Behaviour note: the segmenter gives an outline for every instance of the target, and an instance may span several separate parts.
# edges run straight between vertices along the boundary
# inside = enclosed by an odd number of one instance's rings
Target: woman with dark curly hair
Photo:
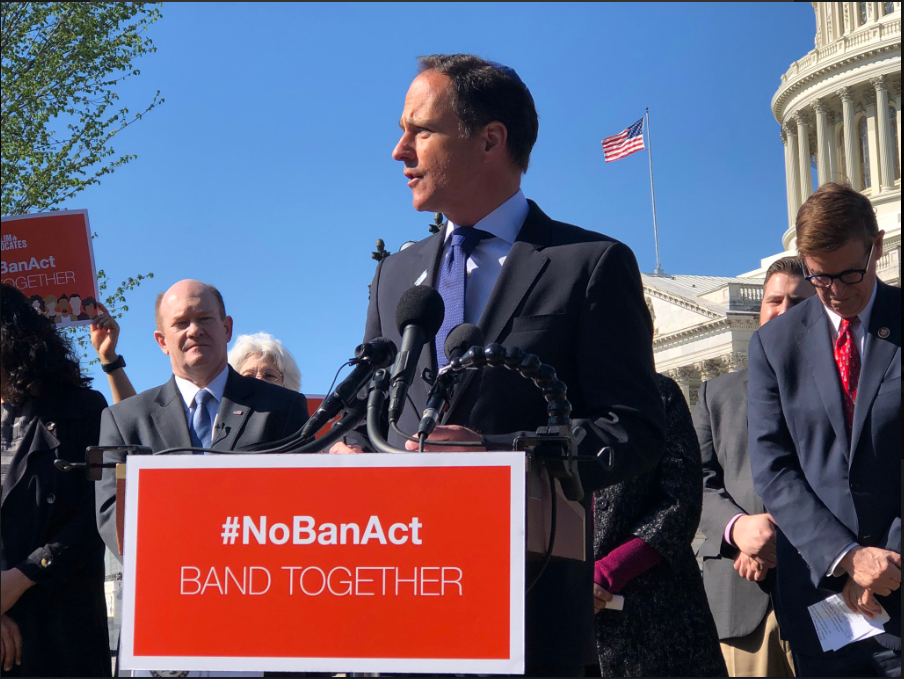
[[[37,312],[23,294],[9,285],[0,285],[0,395],[2,419],[0,442],[2,490],[0,522],[0,575],[2,582],[0,621],[0,666],[6,676],[110,676],[111,670],[104,591],[104,547],[95,525],[93,484],[80,472],[61,473],[54,468],[55,459],[84,462],[86,446],[98,444],[101,414],[107,403],[101,394],[88,388],[91,380],[83,376],[68,340],[58,334],[52,321]]]

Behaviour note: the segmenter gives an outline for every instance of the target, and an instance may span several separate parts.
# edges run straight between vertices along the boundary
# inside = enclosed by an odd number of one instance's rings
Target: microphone
[[[434,288],[424,285],[410,287],[401,297],[396,312],[396,323],[402,337],[401,346],[390,376],[390,395],[388,411],[389,422],[396,422],[401,415],[409,387],[415,376],[420,354],[425,344],[433,340],[443,321],[445,308],[441,295]]]
[[[313,435],[343,410],[350,407],[359,391],[366,386],[376,370],[385,368],[392,364],[396,356],[396,347],[390,339],[383,337],[378,337],[357,347],[352,362],[357,364],[352,371],[321,404],[317,411],[308,419],[301,431],[300,438],[302,440]]]
[[[461,373],[446,369],[440,373],[428,397],[426,406],[419,427],[417,436],[426,438],[434,430],[452,398],[454,387],[461,379]],[[450,363],[455,359],[459,358],[473,346],[483,346],[485,340],[483,332],[477,326],[467,323],[462,323],[454,328],[449,334],[445,343],[445,353]]]

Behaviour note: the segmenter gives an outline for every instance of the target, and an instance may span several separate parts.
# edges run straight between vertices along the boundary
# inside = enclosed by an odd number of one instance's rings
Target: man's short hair
[[[797,244],[798,250],[802,256],[808,256],[836,251],[852,240],[860,240],[869,250],[879,233],[878,224],[873,206],[867,198],[847,185],[828,183],[816,190],[801,207],[796,217]]]
[[[803,268],[799,258],[790,256],[781,258],[773,262],[768,268],[765,275],[764,288],[772,276],[776,274],[783,274],[791,276],[803,278],[804,274]]]
[[[418,57],[419,72],[434,71],[450,78],[452,95],[451,100],[453,110],[459,119],[462,134],[469,137],[488,124],[495,121],[504,124],[507,130],[506,147],[514,163],[526,174],[532,148],[536,141],[538,133],[538,117],[533,99],[528,89],[518,77],[472,54],[458,54],[448,55],[438,54]]]
[[[216,300],[219,313],[221,319],[226,319],[226,314],[224,300],[219,290],[212,285],[204,283],[204,286],[212,293]],[[160,308],[162,301],[165,296],[166,292],[162,292],[157,295],[155,302],[155,319],[156,327],[159,331],[161,327]]]

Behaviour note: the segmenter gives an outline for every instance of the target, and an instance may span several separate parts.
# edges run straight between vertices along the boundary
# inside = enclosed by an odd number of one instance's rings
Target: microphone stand
[[[390,385],[391,376],[384,368],[375,372],[370,385],[367,403],[366,425],[368,438],[377,452],[395,454],[412,452],[396,448],[389,444],[383,432],[382,423],[382,417]]]
[[[69,472],[84,468],[88,480],[99,481],[102,477],[102,469],[114,469],[118,463],[103,462],[104,452],[123,451],[127,455],[161,455],[187,453],[228,454],[312,453],[322,451],[338,441],[349,431],[359,425],[364,417],[367,399],[356,399],[328,433],[319,439],[311,437],[303,441],[290,441],[273,449],[254,451],[226,451],[192,447],[174,448],[153,452],[150,447],[134,445],[124,446],[94,446],[86,448],[86,462],[72,462],[61,459],[53,461],[58,472]]]

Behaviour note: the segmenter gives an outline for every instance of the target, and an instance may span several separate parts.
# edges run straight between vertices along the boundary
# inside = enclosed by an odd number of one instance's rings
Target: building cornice
[[[655,337],[653,341],[654,351],[660,351],[671,347],[683,345],[726,332],[736,330],[753,331],[759,328],[758,314],[754,312],[738,312],[730,315],[721,317],[714,320],[693,326],[674,332]]]
[[[643,287],[646,294],[685,309],[695,312],[713,319],[721,318],[720,314],[696,303],[684,297],[668,293],[651,286],[644,284]]]
[[[797,94],[810,84],[847,68],[853,63],[882,54],[900,53],[901,19],[896,19],[871,25],[851,35],[845,35],[831,43],[813,50],[801,59],[793,63],[789,69],[781,78],[781,86],[772,99],[772,110],[777,122],[783,123],[783,112],[787,103]]]

